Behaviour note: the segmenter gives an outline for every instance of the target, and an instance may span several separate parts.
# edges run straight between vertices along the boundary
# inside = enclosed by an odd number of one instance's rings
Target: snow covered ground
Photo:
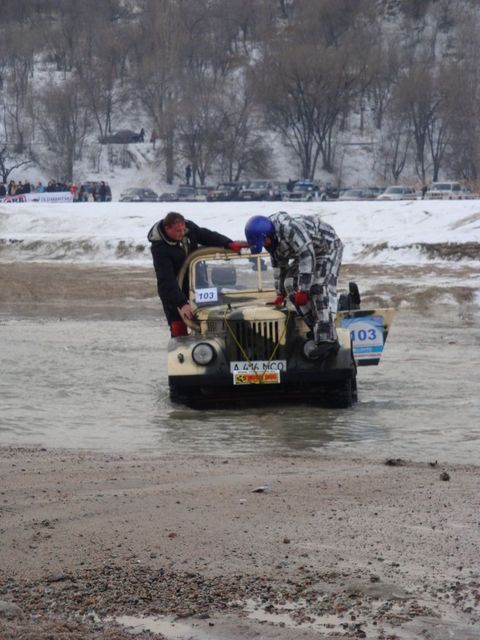
[[[150,264],[151,259],[146,236],[150,227],[170,210],[178,211],[198,224],[219,231],[234,239],[244,239],[244,223],[253,214],[267,215],[279,210],[285,210],[292,214],[318,214],[327,222],[333,225],[345,244],[344,263],[405,265],[448,262],[478,266],[480,255],[480,200],[458,201],[339,202],[287,203],[278,202],[228,203],[79,203],[65,204],[14,203],[0,205],[0,262],[31,261],[53,261],[84,262],[102,264]]]

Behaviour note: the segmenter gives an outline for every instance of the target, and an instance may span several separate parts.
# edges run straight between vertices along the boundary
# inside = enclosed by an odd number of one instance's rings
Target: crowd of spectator
[[[84,183],[79,186],[74,183],[70,183],[58,182],[52,179],[45,185],[39,180],[35,186],[28,179],[23,181],[10,180],[7,185],[0,181],[0,197],[13,196],[37,192],[70,192],[75,202],[93,202],[98,201],[102,202],[111,200],[111,192],[109,186],[103,181],[97,183],[93,182]]]
[[[20,195],[35,192],[42,192],[69,191],[69,185],[51,180],[45,185],[40,181],[35,185],[31,184],[29,180],[22,181],[10,180],[6,186],[5,183],[0,183],[0,197]]]

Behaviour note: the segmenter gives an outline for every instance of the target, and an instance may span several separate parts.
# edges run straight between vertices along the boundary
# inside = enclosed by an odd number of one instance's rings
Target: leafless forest
[[[119,128],[145,127],[147,143],[152,131],[156,131],[155,160],[168,182],[172,181],[177,163],[191,162],[201,184],[214,174],[230,180],[253,175],[274,177],[271,142],[279,140],[298,168],[298,177],[315,177],[321,170],[337,183],[346,140],[375,141],[375,153],[371,155],[378,175],[390,182],[400,181],[407,170],[426,183],[443,174],[475,184],[480,172],[480,8],[478,0],[80,0],[0,0],[0,175],[5,182],[13,169],[28,163],[70,181],[77,163],[87,161],[94,167],[99,152],[108,153],[111,164],[132,162],[130,145],[100,145],[99,137]]]

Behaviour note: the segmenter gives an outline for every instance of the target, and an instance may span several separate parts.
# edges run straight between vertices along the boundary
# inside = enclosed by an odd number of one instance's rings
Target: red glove
[[[285,296],[286,298],[285,294],[279,293],[277,291],[277,295],[274,301],[268,303],[269,305],[280,306],[284,304]]]
[[[307,291],[297,291],[295,294],[295,305],[298,306],[303,306],[307,304],[309,297],[309,295]]]
[[[239,242],[233,241],[235,242],[231,242],[227,245],[230,250],[235,252],[239,254],[242,248],[246,248],[249,246],[248,243],[244,242]]]

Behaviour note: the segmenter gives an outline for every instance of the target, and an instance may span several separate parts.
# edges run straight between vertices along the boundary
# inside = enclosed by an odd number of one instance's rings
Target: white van
[[[468,198],[470,193],[471,192],[458,182],[451,182],[447,181],[445,182],[434,182],[426,193],[425,195],[425,199],[457,199]]]

